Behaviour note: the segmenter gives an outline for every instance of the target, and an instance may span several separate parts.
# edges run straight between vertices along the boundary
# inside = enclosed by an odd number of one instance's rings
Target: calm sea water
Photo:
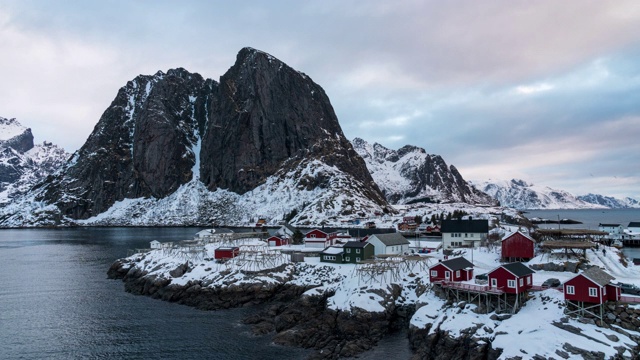
[[[206,311],[125,293],[122,281],[106,279],[106,272],[113,261],[126,255],[130,248],[146,248],[151,240],[167,241],[192,238],[199,228],[91,228],[87,229],[46,229],[0,230],[0,359],[204,359],[302,359],[312,353],[307,350],[273,345],[271,336],[252,336],[249,327],[241,324],[241,320],[257,308],[248,308],[217,311]],[[364,359],[395,358],[410,358],[406,336],[396,336],[385,340],[374,350],[360,357]]]
[[[582,222],[582,224],[569,225],[561,224],[560,228],[587,229],[598,230],[599,223],[616,224],[620,224],[627,227],[630,222],[640,222],[640,209],[585,209],[583,210],[526,210],[525,217],[530,218],[537,217],[551,220],[566,219],[576,220]],[[623,251],[629,258],[640,258],[640,248],[624,248]],[[541,224],[540,228],[557,228],[559,224]]]

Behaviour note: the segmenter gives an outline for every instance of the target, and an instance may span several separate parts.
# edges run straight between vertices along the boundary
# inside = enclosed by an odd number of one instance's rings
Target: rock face
[[[61,170],[32,192],[33,196],[4,215],[0,212],[0,226],[4,217],[5,226],[24,226],[25,221],[37,224],[40,220],[32,214],[45,207],[46,224],[72,224],[112,210],[117,213],[104,216],[101,225],[149,225],[158,222],[174,225],[203,225],[211,222],[211,206],[237,220],[253,216],[246,211],[279,206],[279,217],[294,210],[307,222],[314,213],[324,215],[392,211],[361,159],[344,136],[329,100],[323,89],[304,74],[296,71],[269,54],[250,48],[244,48],[239,53],[235,64],[217,82],[179,68],[149,76],[140,75],[120,89],[115,99],[103,114],[85,144],[72,157]],[[243,205],[237,197],[258,189],[259,194],[250,194]],[[172,199],[161,204],[142,203],[147,199]],[[128,203],[130,208],[113,210],[116,202]],[[231,203],[228,210],[219,209],[225,203]],[[175,211],[167,220],[162,216],[170,211]],[[35,210],[30,203],[42,204]],[[255,204],[256,199],[262,199],[263,203]],[[303,197],[295,192],[307,192]],[[301,215],[305,208],[310,214]],[[176,203],[186,198],[190,201]]]
[[[377,143],[371,144],[357,137],[352,143],[358,154],[365,160],[368,169],[390,203],[395,204],[402,204],[418,202],[463,202],[471,204],[490,205],[497,205],[496,201],[486,194],[478,190],[466,182],[458,171],[453,165],[448,166],[441,156],[428,154],[424,149],[409,145],[403,147],[397,150],[391,150]]]
[[[44,193],[37,199],[56,205],[64,215],[74,219],[84,219],[103,212],[120,199],[142,197],[165,197],[193,178],[198,155],[199,135],[207,117],[206,108],[216,84],[211,80],[204,80],[199,74],[192,74],[183,69],[172,69],[166,73],[159,72],[152,76],[139,76],[120,89],[116,97],[101,118],[84,145],[73,156],[61,172],[47,183]]]
[[[329,100],[323,89],[304,74],[296,71],[270,55],[250,48],[240,50],[235,64],[221,77],[218,91],[212,101],[210,120],[203,141],[202,164],[202,180],[209,189],[223,188],[242,194],[253,189],[284,166],[290,168],[297,161],[307,158],[319,159],[324,163],[337,168],[365,182],[371,182],[371,178],[363,161],[356,154],[344,136]],[[374,186],[370,195],[374,198],[379,195]]]

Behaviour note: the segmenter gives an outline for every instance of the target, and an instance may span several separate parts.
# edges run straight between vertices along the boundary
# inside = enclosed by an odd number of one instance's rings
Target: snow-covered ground
[[[318,257],[306,257],[304,263],[291,264],[286,255],[278,256],[279,249],[301,250],[304,246],[268,247],[260,239],[241,240],[238,244],[245,253],[272,255],[258,255],[252,259],[250,254],[222,265],[213,260],[214,250],[221,244],[208,244],[201,248],[195,248],[199,255],[190,260],[191,271],[174,278],[168,273],[186,262],[185,250],[155,250],[145,254],[137,254],[129,258],[136,259],[136,265],[150,274],[172,279],[172,283],[184,285],[193,280],[200,281],[207,286],[227,286],[234,284],[259,282],[265,284],[287,282],[293,284],[318,286],[304,293],[310,295],[333,292],[326,305],[331,309],[348,311],[357,308],[371,312],[384,312],[391,301],[397,305],[414,304],[420,307],[411,320],[411,325],[422,328],[432,324],[429,331],[444,330],[454,337],[459,336],[463,330],[473,328],[477,339],[490,339],[493,347],[503,349],[501,358],[526,357],[536,354],[546,357],[557,357],[556,349],[562,350],[565,343],[589,351],[603,352],[608,359],[618,353],[618,349],[629,355],[628,349],[636,345],[630,337],[610,329],[606,329],[565,317],[563,295],[555,289],[531,293],[531,297],[517,313],[506,319],[496,319],[493,313],[481,314],[473,312],[477,305],[447,306],[447,302],[429,291],[428,267],[445,258],[441,249],[423,256],[423,261],[397,267],[397,271],[375,276],[358,271],[357,265],[321,263]],[[610,247],[604,255],[601,251],[587,251],[587,259],[592,265],[601,266],[618,281],[640,285],[640,267],[628,262],[627,268],[621,264],[619,250]],[[453,256],[463,256],[474,263],[474,274],[485,273],[499,266],[500,248],[459,249]],[[549,278],[556,278],[563,282],[577,274],[567,272],[539,271],[533,275],[534,285],[539,285]],[[551,255],[540,255],[531,260],[528,264],[538,264],[550,262],[564,263],[566,259],[560,253]],[[401,287],[400,296],[391,296],[393,287]],[[278,271],[258,273],[254,271],[278,267]],[[579,330],[571,332],[560,328],[569,326]],[[625,330],[629,334],[640,336],[640,332]],[[257,260],[265,257],[273,257],[271,261]]]

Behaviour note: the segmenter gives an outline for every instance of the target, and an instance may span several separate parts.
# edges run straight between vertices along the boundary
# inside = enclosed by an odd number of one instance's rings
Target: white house
[[[620,224],[606,224],[600,223],[598,226],[599,231],[606,232],[609,234],[609,238],[616,240],[621,240],[625,238],[625,236],[624,227]]]
[[[441,228],[443,249],[448,249],[460,247],[477,247],[488,237],[488,220],[474,220],[470,218],[466,220],[457,219],[453,220],[442,220]]]
[[[158,240],[154,240],[150,242],[150,248],[153,249],[160,249],[162,248],[162,244]]]
[[[386,234],[374,234],[370,236],[366,241],[374,246],[374,250],[375,255],[390,254],[403,254],[409,251],[410,242],[399,233],[390,233]]]

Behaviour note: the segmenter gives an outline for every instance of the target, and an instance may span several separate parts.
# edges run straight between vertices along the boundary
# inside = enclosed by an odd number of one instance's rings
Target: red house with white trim
[[[505,237],[501,242],[501,256],[503,261],[528,261],[534,257],[535,240],[529,236],[519,231],[517,231]]]
[[[443,261],[429,268],[430,280],[431,282],[440,281],[467,281],[473,279],[473,264],[463,257],[460,257],[444,261]]]
[[[330,246],[334,245],[334,242],[337,237],[337,232],[330,233],[326,233],[318,229],[315,229],[310,231],[305,234],[305,247],[310,247],[323,249]]]
[[[494,269],[487,273],[489,287],[492,289],[500,290],[506,293],[513,294],[519,294],[531,289],[533,282],[532,278],[533,270],[519,262],[514,262],[516,263],[504,264]]]
[[[615,278],[597,267],[592,267],[588,269],[565,282],[563,286],[564,290],[564,295],[565,301],[602,304],[608,301],[618,301],[622,292],[618,286],[613,285],[610,281]]]
[[[284,246],[289,244],[289,239],[285,237],[276,236],[272,236],[267,239],[267,244],[270,246]]]

